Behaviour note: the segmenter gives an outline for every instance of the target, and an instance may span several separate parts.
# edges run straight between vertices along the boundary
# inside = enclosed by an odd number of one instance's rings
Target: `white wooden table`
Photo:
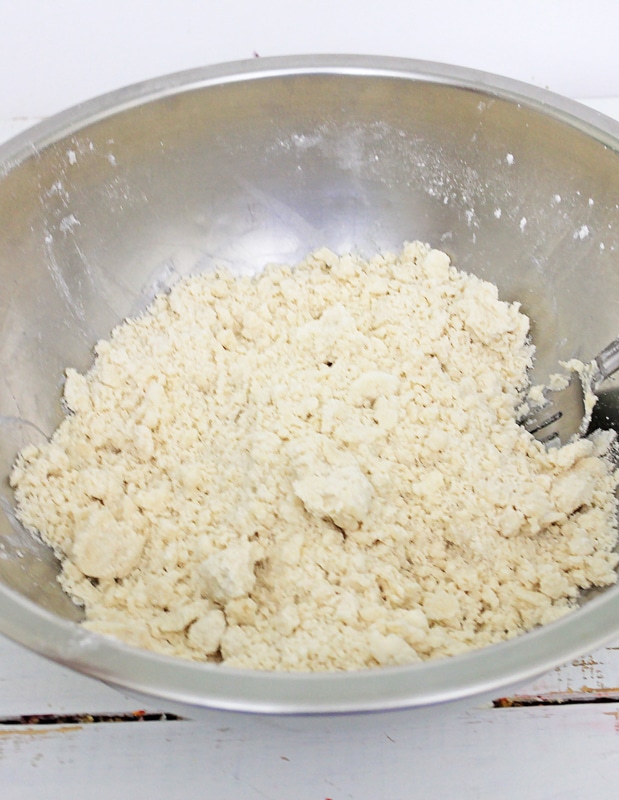
[[[264,718],[215,711],[200,721],[173,718],[162,703],[145,708],[131,697],[47,661],[0,637],[0,798],[145,798],[211,798],[219,800],[406,800],[410,798],[568,800],[619,798],[619,642],[545,675],[502,705],[440,710],[315,719]],[[6,138],[36,120],[0,120],[0,139]],[[589,103],[619,120],[619,100],[609,99]]]

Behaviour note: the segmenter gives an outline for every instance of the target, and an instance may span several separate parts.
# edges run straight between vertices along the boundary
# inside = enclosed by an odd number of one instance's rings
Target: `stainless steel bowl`
[[[88,368],[93,343],[181,276],[222,263],[239,272],[253,271],[272,260],[294,263],[319,245],[368,255],[418,238],[448,251],[458,266],[497,283],[503,299],[518,299],[532,319],[541,376],[565,357],[590,358],[619,333],[619,125],[577,104],[513,81],[455,67],[397,59],[329,56],[262,59],[185,72],[123,89],[55,116],[0,148],[0,405],[2,489],[0,523],[0,632],[39,653],[118,686],[188,706],[285,713],[344,712],[421,706],[501,691],[582,653],[619,634],[619,588],[599,593],[571,615],[509,642],[435,663],[342,674],[268,674],[190,663],[135,649],[80,629],[78,611],[60,591],[54,556],[16,524],[7,476],[18,448],[49,435],[61,418],[60,394],[64,367]],[[603,411],[616,425],[617,405],[612,386],[604,395]]]

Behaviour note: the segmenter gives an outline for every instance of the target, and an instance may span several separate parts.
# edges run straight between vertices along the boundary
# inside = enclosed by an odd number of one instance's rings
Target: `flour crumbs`
[[[454,268],[445,254],[417,242],[368,260],[319,249],[296,267],[269,266],[255,278],[237,278],[224,271],[185,278],[135,319],[125,321],[95,347],[95,363],[86,375],[67,370],[64,398],[69,412],[47,444],[23,449],[11,473],[21,522],[52,546],[62,563],[61,585],[85,610],[85,627],[164,654],[261,670],[353,670],[449,656],[506,639],[553,620],[573,609],[582,590],[616,582],[616,473],[605,457],[613,437],[605,432],[549,451],[516,423],[533,356],[528,320],[516,304],[501,301],[495,286]]]

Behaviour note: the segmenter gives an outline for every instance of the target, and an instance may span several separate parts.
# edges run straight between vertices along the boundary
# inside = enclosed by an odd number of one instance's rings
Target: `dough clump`
[[[85,627],[169,655],[263,670],[351,670],[448,656],[503,640],[560,617],[574,607],[582,590],[616,582],[615,472],[604,457],[612,438],[605,433],[548,451],[516,422],[534,351],[528,340],[529,323],[516,304],[499,301],[496,286],[453,268],[445,254],[418,242],[368,261],[320,249],[295,268],[269,265],[257,278],[236,278],[224,271],[186,278],[138,318],[124,322],[96,346],[96,360],[87,375],[67,370],[64,398],[69,412],[47,445],[23,449],[11,474],[21,521],[53,547],[62,562],[61,586],[85,609]]]

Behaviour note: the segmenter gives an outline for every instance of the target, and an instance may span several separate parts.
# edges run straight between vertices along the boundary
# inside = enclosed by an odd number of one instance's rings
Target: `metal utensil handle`
[[[619,369],[619,337],[604,348],[595,359],[598,369],[592,381],[596,384],[609,377]]]

